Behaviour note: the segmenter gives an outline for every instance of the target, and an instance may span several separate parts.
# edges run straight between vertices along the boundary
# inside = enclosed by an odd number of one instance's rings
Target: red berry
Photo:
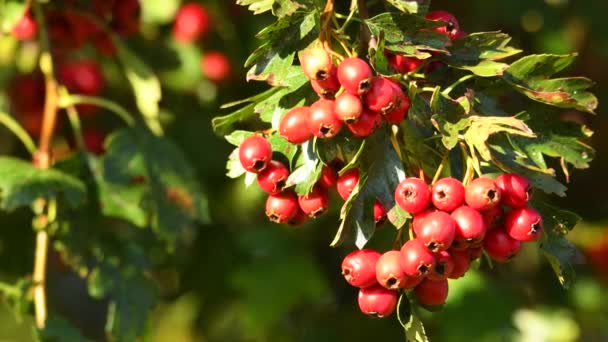
[[[428,250],[421,240],[417,239],[413,239],[406,242],[401,249],[401,266],[405,274],[410,277],[420,278],[431,272],[435,264],[435,258],[433,253]]]
[[[468,270],[470,266],[471,260],[468,251],[458,251],[450,250],[449,252],[451,256],[453,264],[453,268],[451,273],[449,275],[449,279],[457,279],[463,276]]]
[[[314,186],[310,193],[304,195],[298,196],[298,200],[301,210],[305,212],[309,217],[315,218],[321,215],[326,212],[329,206],[329,197],[328,193],[326,189],[320,186]]]
[[[449,212],[453,211],[461,205],[464,200],[464,195],[465,189],[461,182],[455,178],[447,177],[439,180],[432,186],[432,200],[433,204],[437,209]]]
[[[319,99],[310,106],[310,112],[307,124],[309,131],[314,135],[320,138],[331,138],[338,134],[343,125],[342,121],[338,119],[335,113],[335,104],[333,100]]]
[[[402,289],[409,290],[415,288],[421,282],[426,278],[422,277],[406,277],[404,282],[401,284],[400,288]]]
[[[347,128],[351,131],[354,136],[358,138],[363,138],[367,137],[372,134],[375,130],[381,123],[382,118],[380,114],[369,110],[364,107],[360,116],[356,122],[351,124],[347,124]]]
[[[243,140],[239,147],[239,159],[241,164],[246,171],[251,172],[258,173],[264,169],[269,164],[272,157],[272,149],[270,143],[264,138],[258,135],[254,135]]]
[[[364,98],[367,106],[370,110],[384,114],[388,113],[397,108],[397,93],[395,90],[395,86],[393,82],[386,78],[380,76],[372,78],[370,87]]]
[[[16,39],[21,40],[28,40],[32,39],[36,36],[37,30],[37,24],[29,11],[27,11],[15,25],[12,29],[12,34]]]
[[[507,262],[518,253],[521,247],[521,242],[510,237],[503,229],[498,228],[489,230],[484,240],[484,249],[491,258],[497,262]]]
[[[455,233],[456,231],[454,219],[448,214],[441,211],[433,212],[426,215],[422,223],[418,225],[418,229],[415,230],[416,238],[424,244],[429,251],[436,252],[447,250],[451,245],[455,237]]]
[[[310,116],[310,107],[299,106],[293,108],[286,113],[279,123],[279,134],[293,144],[300,144],[309,140],[313,136],[308,128],[307,123]]]
[[[115,2],[113,9],[111,26],[114,31],[123,36],[130,35],[139,31],[139,20],[141,9],[139,2],[139,0],[122,0]]]
[[[417,214],[426,208],[430,202],[431,196],[431,192],[425,182],[419,178],[409,177],[400,182],[394,193],[397,204],[404,210],[412,214]]]
[[[269,195],[266,202],[266,215],[272,222],[279,223],[287,223],[294,219],[300,210],[297,196],[292,191],[285,191],[274,195]]]
[[[530,199],[532,188],[531,184],[527,178],[517,174],[504,174],[496,177],[495,183],[501,191],[502,199],[502,204],[512,208],[518,208],[525,207]]]
[[[376,278],[379,284],[388,289],[397,290],[408,280],[400,265],[401,253],[398,251],[393,250],[385,253],[379,258],[376,264]]]
[[[451,40],[454,41],[461,39],[467,36],[467,34],[466,32],[462,30],[458,30],[451,36]]]
[[[220,82],[228,79],[231,73],[231,65],[229,60],[225,54],[221,52],[215,51],[211,51],[205,53],[201,58],[200,64],[203,75],[209,80],[215,82]]]
[[[334,99],[335,94],[338,92],[341,86],[337,78],[337,68],[335,67],[330,68],[328,77],[324,80],[310,80],[311,85],[313,89],[321,98],[330,99]]]
[[[422,211],[414,215],[412,222],[412,226],[414,230],[414,231],[418,231],[422,225],[423,222],[426,217],[430,214],[437,211],[437,210],[433,208],[428,208],[430,209],[425,209]]]
[[[373,208],[373,211],[375,226],[378,227],[382,226],[386,220],[387,216],[386,210],[382,204],[379,200],[375,200]]]
[[[466,251],[468,255],[470,260],[473,261],[479,258],[483,253],[483,249],[482,244],[483,246],[483,242],[482,240],[479,244],[479,246],[473,246],[469,247]]]
[[[300,209],[296,215],[290,220],[288,222],[289,225],[292,226],[297,227],[303,225],[308,219],[308,215],[305,213]]]
[[[83,130],[83,138],[85,145],[86,149],[90,152],[96,155],[102,155],[105,151],[104,142],[106,135],[98,129],[89,129],[91,128]]]
[[[420,59],[413,57],[407,57],[402,55],[388,54],[387,58],[390,66],[396,71],[403,74],[411,72],[416,70],[422,65],[424,61]]]
[[[398,299],[398,293],[395,291],[387,289],[379,285],[375,285],[367,288],[361,288],[359,292],[358,299],[359,308],[363,313],[374,317],[381,318],[389,316],[393,313],[397,305]]]
[[[376,266],[377,262],[381,256],[379,252],[369,249],[355,250],[349,254],[344,258],[341,266],[342,274],[350,285],[357,287],[364,288],[377,284],[376,275]]]
[[[271,160],[267,166],[260,172],[258,173],[257,180],[259,187],[264,191],[270,194],[276,194],[282,191],[286,185],[286,181],[289,176],[289,169],[282,163],[278,161]]]
[[[351,57],[343,60],[338,66],[337,74],[339,82],[345,89],[348,92],[355,95],[361,95],[365,93],[369,90],[371,85],[370,83],[373,75],[370,67],[367,62],[359,58]]]
[[[347,124],[351,124],[357,122],[363,111],[363,107],[360,98],[347,92],[344,92],[337,97],[335,101],[335,113],[338,118],[343,121]]]
[[[311,80],[326,80],[330,76],[331,70],[334,66],[330,56],[323,48],[315,47],[316,48],[311,48],[303,52],[300,56],[300,63],[303,71],[307,78]]]
[[[436,281],[429,279],[424,279],[414,290],[417,299],[420,304],[432,306],[444,304],[447,298],[448,294],[448,280],[442,280]]]
[[[452,273],[454,269],[454,262],[451,255],[448,251],[441,251],[435,255],[436,257],[436,261],[435,266],[432,272],[428,274],[427,278],[431,280],[435,280],[435,281],[448,279],[448,278]]]
[[[530,207],[524,207],[526,208],[515,209],[507,214],[505,220],[505,230],[511,237],[519,241],[523,241],[525,242],[538,240],[543,231],[543,219],[539,212]]]
[[[88,95],[98,95],[102,90],[105,84],[105,81],[100,67],[98,63],[92,60],[82,60],[78,61],[70,61],[60,64],[58,68],[58,77],[70,92]]]
[[[485,177],[482,177],[475,179],[468,184],[465,189],[465,200],[467,204],[474,209],[482,211],[488,210],[499,205],[501,200],[501,191],[492,179]]]
[[[316,184],[318,184],[328,190],[334,186],[337,182],[338,177],[337,173],[332,166],[326,165],[325,164],[322,168],[320,177]]]
[[[447,25],[440,27],[434,29],[436,32],[447,35],[451,40],[455,40],[458,36],[458,32],[460,29],[459,24],[455,16],[450,13],[446,11],[433,11],[426,14],[426,19],[433,20],[439,20],[447,23]]]
[[[196,40],[208,32],[210,24],[210,17],[206,8],[198,3],[189,3],[182,6],[178,11],[175,18],[175,22],[173,28],[173,35],[176,40],[184,42],[191,42]]]
[[[498,206],[483,212],[482,213],[486,227],[489,230],[497,226],[502,224],[503,217],[504,213],[502,207]]]
[[[454,246],[459,247],[469,246],[477,244],[481,242],[485,236],[487,229],[482,215],[476,210],[470,207],[462,206],[453,211],[451,215],[456,224],[456,232]]]
[[[396,104],[397,102],[396,108],[389,112],[384,114],[384,118],[388,123],[393,124],[399,124],[404,120],[408,113],[410,106],[410,100],[408,96],[403,92],[399,90],[396,97]]]
[[[359,169],[351,169],[346,171],[343,175],[339,176],[337,182],[337,190],[339,194],[343,200],[347,200],[352,192],[355,188],[359,180]]]

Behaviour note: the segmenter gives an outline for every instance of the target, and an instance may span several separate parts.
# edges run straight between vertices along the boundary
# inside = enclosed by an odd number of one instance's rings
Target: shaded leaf
[[[426,1],[414,0],[386,0],[388,2],[402,12],[423,14],[427,12],[431,1],[424,0]]]
[[[248,9],[253,12],[254,15],[260,14],[269,11],[274,15],[280,18],[294,14],[298,9],[302,9],[306,7],[303,3],[307,3],[306,1],[284,0],[237,0],[236,4],[243,6],[248,6]]]
[[[293,171],[289,176],[286,182],[287,187],[295,186],[295,190],[298,195],[305,195],[309,193],[320,177],[323,164],[318,157],[314,144],[312,139],[302,144],[302,150],[295,169]]]
[[[90,341],[80,334],[80,330],[65,319],[54,316],[51,316],[46,320],[44,329],[40,330],[36,330],[36,334],[39,340],[43,342],[81,342]]]
[[[294,107],[303,105],[307,101],[311,102],[319,98],[311,89],[309,85],[309,81],[303,73],[299,66],[292,66],[287,69],[287,74],[281,86],[277,87],[277,91],[269,97],[258,101],[253,110],[260,115],[260,119],[264,122],[271,123],[274,129],[278,129],[281,118],[285,115],[287,111]]]

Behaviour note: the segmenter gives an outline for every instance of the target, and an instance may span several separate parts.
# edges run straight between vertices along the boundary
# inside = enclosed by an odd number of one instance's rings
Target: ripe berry
[[[428,208],[414,215],[412,222],[412,226],[414,230],[414,231],[418,231],[422,225],[424,219],[430,214],[437,211],[438,210],[434,209]]]
[[[127,36],[135,33],[139,31],[139,19],[141,11],[139,0],[123,0],[121,1],[116,1],[112,10],[112,21],[110,25],[114,31],[123,36]]]
[[[305,212],[310,218],[315,218],[321,215],[327,211],[329,204],[329,197],[328,193],[326,189],[320,186],[314,186],[310,193],[304,195],[298,196],[298,200],[301,210]]]
[[[363,111],[363,107],[360,98],[347,92],[344,92],[337,97],[335,101],[335,113],[338,118],[343,121],[347,124],[351,124],[357,122]]]
[[[369,110],[367,108],[363,108],[362,113],[356,122],[351,124],[347,124],[347,128],[351,131],[354,136],[358,138],[364,138],[370,136],[381,123],[382,118],[380,114]]]
[[[271,160],[267,166],[262,171],[258,173],[257,180],[259,187],[264,191],[270,194],[276,194],[282,191],[286,185],[286,181],[289,176],[289,171],[287,167],[282,163],[278,161]]]
[[[106,136],[101,130],[95,129],[88,128],[88,129],[83,130],[83,138],[87,151],[88,151],[96,155],[101,155],[105,152],[104,141]]]
[[[497,226],[502,224],[504,213],[502,207],[498,206],[489,210],[482,212],[482,216],[483,216],[486,227],[489,230]]]
[[[463,276],[468,270],[470,266],[471,260],[467,251],[458,251],[450,250],[449,252],[451,256],[453,264],[453,268],[451,273],[449,275],[449,279],[457,279]]]
[[[432,186],[432,200],[433,204],[437,209],[450,212],[459,207],[464,200],[464,195],[465,189],[461,182],[455,178],[447,177],[439,180]]]
[[[332,166],[328,165],[324,165],[322,168],[320,177],[318,181],[317,180],[317,184],[329,190],[331,188],[335,185],[336,185],[338,177],[337,173]]]
[[[303,225],[308,219],[308,215],[305,213],[300,209],[296,215],[290,220],[288,222],[289,225],[292,226],[297,227]]]
[[[532,186],[528,179],[518,174],[504,174],[496,177],[495,183],[501,191],[502,199],[502,204],[512,208],[520,208],[526,206],[531,196]]]
[[[435,280],[435,281],[448,279],[448,278],[452,273],[454,269],[454,262],[451,255],[448,251],[442,251],[436,254],[436,261],[435,266],[432,272],[428,274],[427,278],[431,280]]]
[[[98,63],[92,60],[80,60],[78,61],[70,61],[60,64],[58,68],[58,75],[61,81],[70,92],[88,95],[98,95],[102,90],[105,84],[105,81],[100,67]]]
[[[531,241],[536,241],[541,235],[543,231],[543,219],[539,212],[530,207],[524,207],[526,208],[515,209],[507,214],[505,220],[505,230],[511,237],[517,240],[526,242]]]
[[[285,191],[274,195],[269,195],[266,202],[266,215],[272,222],[279,223],[288,223],[298,214],[299,208],[297,196],[292,191]]]
[[[447,298],[448,294],[448,281],[446,280],[434,281],[430,279],[425,279],[413,290],[420,304],[432,306],[444,304]]]
[[[401,289],[410,290],[416,287],[421,281],[425,279],[425,277],[406,277],[404,282],[402,283],[400,287]]]
[[[391,124],[399,124],[404,120],[408,113],[410,106],[410,100],[408,96],[403,92],[399,90],[396,96],[396,102],[397,104],[395,108],[389,112],[384,114],[385,121]]]
[[[209,80],[215,82],[220,82],[228,79],[231,73],[231,65],[229,60],[225,54],[221,52],[215,51],[211,51],[205,53],[201,58],[200,64],[203,75]]]
[[[310,106],[310,112],[307,124],[309,131],[314,135],[320,138],[331,138],[338,134],[343,124],[341,120],[339,120],[335,113],[335,104],[333,100],[319,99]]]
[[[264,169],[269,163],[272,157],[272,149],[270,143],[264,138],[258,135],[254,135],[243,140],[239,147],[239,159],[241,164],[246,171],[251,172],[258,173]]]
[[[425,182],[419,178],[409,177],[400,182],[394,193],[397,204],[404,210],[412,214],[417,214],[427,207],[430,202],[431,192]]]
[[[473,261],[479,258],[483,253],[483,242],[482,240],[479,244],[479,246],[469,247],[466,251],[468,255],[470,260]]]
[[[293,108],[286,113],[279,123],[279,134],[293,144],[300,144],[306,142],[313,136],[309,129],[308,130],[307,122],[310,116],[310,107],[299,106]]]
[[[424,244],[428,250],[436,253],[442,251],[447,250],[451,245],[455,237],[455,233],[456,231],[454,219],[448,214],[441,211],[433,212],[426,215],[422,223],[415,229],[416,238]]]
[[[408,73],[413,71],[417,69],[422,65],[424,61],[420,59],[413,57],[408,57],[401,55],[389,54],[387,56],[388,63],[394,70],[402,74]]]
[[[337,67],[332,67],[327,78],[323,80],[310,80],[311,85],[313,89],[321,98],[330,99],[334,99],[335,94],[338,92],[341,86],[338,80],[337,75]]]
[[[447,35],[451,40],[455,40],[458,35],[458,31],[460,30],[459,24],[455,16],[450,13],[446,11],[433,11],[426,14],[426,19],[433,20],[438,20],[442,21],[447,22],[446,26],[439,27],[434,29],[436,32]]]
[[[397,92],[395,91],[394,84],[389,79],[380,76],[372,78],[370,87],[364,98],[367,106],[370,110],[384,114],[388,113],[397,108]]]
[[[337,75],[339,82],[345,89],[348,92],[355,95],[361,95],[369,91],[371,85],[370,83],[373,75],[370,66],[364,60],[354,57],[343,59],[343,61],[338,65]]]
[[[356,169],[351,169],[347,171],[342,175],[338,177],[337,184],[337,190],[339,194],[343,200],[347,200],[359,181],[359,170],[355,168]]]
[[[376,278],[379,284],[388,289],[395,290],[399,289],[407,281],[407,277],[401,268],[400,264],[401,254],[399,251],[392,250],[385,253],[379,258],[376,264]]]
[[[189,3],[182,6],[177,12],[173,29],[173,34],[175,39],[182,42],[191,42],[206,34],[210,25],[210,18],[206,8],[198,3]]]
[[[328,78],[331,72],[331,69],[334,68],[330,55],[321,47],[314,47],[303,52],[300,56],[300,63],[303,71],[307,78],[311,80],[324,80]]]
[[[452,212],[451,216],[454,220],[456,224],[456,232],[454,246],[462,248],[462,247],[474,245],[482,241],[486,233],[487,229],[482,215],[476,210],[470,207],[462,206]]]
[[[494,260],[498,262],[507,262],[518,253],[521,247],[521,242],[512,238],[502,229],[497,228],[489,231],[488,232],[484,240],[484,248],[488,255]]]
[[[375,226],[378,227],[382,226],[386,220],[387,216],[386,210],[380,201],[376,200],[373,207],[373,211]]]
[[[424,276],[431,272],[435,264],[435,258],[433,253],[429,251],[419,239],[414,239],[406,242],[401,249],[401,266],[406,276],[419,278]]]
[[[379,318],[387,317],[393,313],[397,305],[398,299],[398,295],[397,291],[389,290],[379,285],[375,285],[367,288],[360,289],[358,297],[358,302],[360,310],[365,314]]]
[[[475,179],[468,184],[465,189],[465,200],[467,204],[474,209],[482,211],[488,210],[499,205],[501,200],[501,192],[500,190],[492,179],[485,177],[481,177],[476,179]]]
[[[350,285],[357,287],[363,288],[371,286],[377,283],[376,276],[376,264],[381,256],[379,252],[369,249],[355,250],[349,254],[344,258],[341,266],[342,274]]]
[[[21,40],[29,40],[34,38],[37,32],[37,24],[29,11],[27,11],[15,25],[12,29],[12,34],[16,39]]]

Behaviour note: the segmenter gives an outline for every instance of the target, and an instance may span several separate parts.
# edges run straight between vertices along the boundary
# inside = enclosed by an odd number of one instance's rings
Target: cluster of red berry
[[[543,232],[543,219],[537,211],[527,205],[530,197],[531,185],[525,177],[515,174],[503,174],[494,179],[483,177],[472,180],[466,187],[455,178],[444,178],[439,180],[430,188],[422,179],[411,177],[402,181],[395,190],[395,202],[404,210],[413,215],[412,225],[414,236],[402,246],[400,251],[389,251],[383,254],[369,249],[358,250],[346,256],[342,264],[342,274],[351,285],[361,288],[358,302],[363,313],[382,317],[390,315],[397,305],[398,290],[413,290],[419,304],[433,306],[444,304],[448,294],[448,278],[455,279],[462,277],[469,268],[472,261],[480,257],[484,251],[496,262],[506,262],[519,252],[522,242],[536,241]]]

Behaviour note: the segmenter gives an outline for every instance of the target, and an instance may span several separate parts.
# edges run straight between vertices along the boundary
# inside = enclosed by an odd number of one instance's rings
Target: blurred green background
[[[222,103],[246,97],[265,87],[261,84],[245,83],[243,63],[259,42],[254,39],[254,34],[274,19],[269,14],[256,16],[229,1],[201,1],[213,14],[212,32],[195,46],[176,45],[171,39],[171,20],[179,2],[175,0],[142,0],[144,5],[142,36],[130,42],[149,64],[160,73],[164,88],[162,105],[170,135],[183,149],[195,167],[209,197],[214,224],[202,227],[193,246],[180,252],[178,268],[163,270],[162,292],[164,303],[156,309],[149,328],[152,341],[404,341],[402,328],[394,317],[382,320],[369,319],[357,311],[356,290],[346,284],[339,272],[342,257],[355,247],[349,245],[334,249],[328,246],[337,228],[339,201],[335,201],[332,212],[298,229],[270,224],[263,213],[264,194],[255,187],[246,188],[241,180],[232,181],[225,176],[225,161],[232,147],[211,131],[210,122]],[[601,101],[597,117],[564,111],[563,119],[583,121],[596,132],[590,142],[598,152],[591,169],[573,172],[567,198],[554,199],[556,204],[579,213],[585,219],[568,237],[581,249],[577,259],[577,280],[569,291],[562,289],[549,266],[534,248],[527,248],[512,263],[489,270],[486,265],[459,280],[450,282],[450,293],[445,310],[423,317],[432,341],[608,341],[608,200],[604,191],[608,190],[608,117],[602,114],[604,103],[608,103],[608,2],[603,0],[454,1],[435,0],[431,9],[445,9],[455,14],[466,32],[501,30],[513,36],[514,45],[529,53],[565,53],[578,51],[580,56],[569,74],[590,77],[598,83],[593,90]],[[29,213],[25,211],[0,216],[0,270],[4,279],[31,272],[33,244]],[[51,297],[84,326],[94,330],[103,314],[102,306],[85,300],[85,289],[74,276],[51,263],[49,272]],[[200,53],[211,50],[224,51],[232,60],[233,72],[230,81],[216,84],[203,80],[199,66]],[[8,310],[0,309],[0,341],[31,341],[30,321],[17,321]],[[395,233],[386,226],[371,243],[375,246],[387,246]],[[3,130],[0,136],[0,151],[11,152],[16,144]],[[119,100],[130,95],[117,84],[104,94]],[[102,119],[88,123],[110,129],[114,126]],[[21,57],[18,67],[26,71],[33,62]],[[109,79],[114,69],[111,62],[103,60]],[[11,48],[10,38],[3,38],[0,49]],[[3,65],[14,62],[2,60]]]

